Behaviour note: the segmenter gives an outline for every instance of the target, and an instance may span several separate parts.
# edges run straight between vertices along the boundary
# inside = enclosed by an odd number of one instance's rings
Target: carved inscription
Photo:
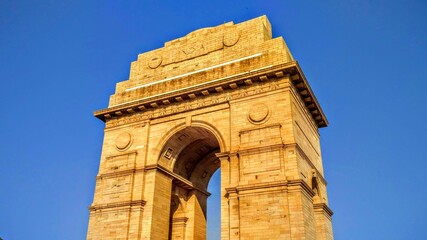
[[[121,155],[123,156],[112,157],[107,159],[106,164],[106,171],[118,171],[126,169],[128,166],[128,156],[126,155]]]
[[[148,65],[152,70],[160,66],[165,66],[173,63],[177,63],[194,58],[208,54],[208,53],[220,50],[224,48],[224,46],[230,47],[234,45],[239,41],[240,35],[239,30],[234,26],[227,26],[219,30],[215,29],[207,28],[193,32],[184,37],[166,44],[165,48],[162,50],[168,53],[162,56],[162,51],[159,51],[153,56],[148,59]]]
[[[105,195],[115,194],[127,192],[129,191],[130,181],[130,174],[129,176],[115,177],[111,178],[107,178],[105,179],[104,194]]]

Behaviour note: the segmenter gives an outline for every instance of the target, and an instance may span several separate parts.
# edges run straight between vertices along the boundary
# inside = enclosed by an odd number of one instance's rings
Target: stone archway
[[[162,149],[159,156],[159,163],[172,169],[175,177],[172,182],[171,205],[171,210],[169,227],[169,239],[206,239],[207,204],[207,198],[211,195],[207,191],[208,184],[211,177],[220,166],[220,162],[216,154],[220,152],[220,144],[213,133],[202,127],[187,127],[175,133],[167,140]]]
[[[90,208],[90,216],[87,240],[131,240],[204,239],[206,234],[206,215],[207,183],[216,169],[221,168],[221,239],[256,239],[333,240],[331,213],[329,208],[321,154],[319,129],[329,124],[299,65],[293,58],[282,37],[272,38],[272,29],[267,18],[263,16],[237,24],[230,22],[216,27],[195,31],[184,37],[165,43],[164,47],[142,54],[131,65],[129,80],[117,83],[115,93],[110,98],[108,108],[95,112],[95,116],[105,122],[105,133],[99,170],[96,180],[94,200]]]

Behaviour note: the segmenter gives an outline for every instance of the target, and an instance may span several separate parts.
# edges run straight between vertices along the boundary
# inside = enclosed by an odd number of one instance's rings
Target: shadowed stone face
[[[208,131],[202,128],[186,128],[175,134],[165,145],[162,152],[164,152],[171,148],[172,155],[170,163],[174,172],[187,179],[188,180],[196,178],[192,176],[193,173],[198,166],[207,168],[201,173],[197,173],[204,175],[203,180],[207,175],[211,176],[217,169],[220,166],[216,160],[215,153],[219,153],[220,149],[219,144],[214,135]],[[216,162],[216,168],[212,168],[210,162]],[[204,190],[207,190],[206,186]],[[209,163],[206,161],[209,160]]]

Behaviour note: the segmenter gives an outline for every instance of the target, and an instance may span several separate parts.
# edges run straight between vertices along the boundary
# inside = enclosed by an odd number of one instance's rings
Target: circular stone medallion
[[[148,64],[148,65],[151,69],[155,69],[155,68],[159,67],[162,62],[162,57],[160,56],[153,56],[155,57],[150,58]]]
[[[223,43],[225,46],[230,47],[236,44],[238,41],[240,37],[239,31],[238,31],[236,27],[232,26],[234,27],[226,27],[225,31],[224,29]]]
[[[130,133],[124,132],[120,134],[119,134],[116,139],[115,144],[116,144],[116,148],[121,151],[124,150],[130,146],[132,139],[132,137]]]
[[[248,114],[248,119],[251,123],[256,124],[260,124],[264,122],[262,121],[265,121],[269,115],[270,110],[269,112],[268,106],[262,103],[258,103],[251,107]]]

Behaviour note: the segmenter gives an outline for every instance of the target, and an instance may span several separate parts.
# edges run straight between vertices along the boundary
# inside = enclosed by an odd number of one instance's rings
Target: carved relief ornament
[[[282,88],[287,85],[279,82],[269,82],[267,83],[263,83],[263,86],[256,89],[256,91],[250,88],[243,88],[227,93],[219,95],[206,97],[199,99],[195,99],[191,101],[178,103],[163,107],[136,113],[120,117],[110,119],[106,121],[106,127],[108,128],[151,119],[170,115],[200,108],[214,105],[227,102],[233,100],[266,92]]]

